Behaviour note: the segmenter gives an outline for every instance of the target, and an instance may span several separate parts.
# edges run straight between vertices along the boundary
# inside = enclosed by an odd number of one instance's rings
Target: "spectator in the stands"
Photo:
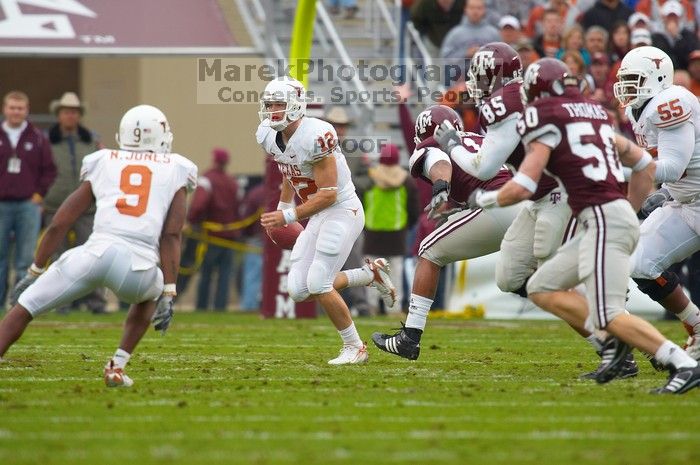
[[[652,36],[650,31],[646,29],[639,28],[633,30],[631,34],[630,41],[631,47],[632,49],[643,46],[648,46],[652,45]]]
[[[542,34],[536,37],[533,45],[538,54],[542,57],[556,57],[562,41],[561,35],[562,25],[562,20],[558,12],[554,9],[545,11],[542,21]]]
[[[263,257],[260,250],[253,250],[262,248],[265,234],[259,221],[252,221],[242,232],[246,245],[250,248],[246,252],[243,259],[240,304],[241,311],[251,311],[259,309],[261,304],[262,270]],[[264,211],[268,193],[264,181],[249,190],[241,202],[241,218],[245,220],[257,217]]]
[[[411,9],[411,19],[416,29],[421,35],[430,55],[434,57],[438,56],[440,49],[445,38],[450,30],[461,22],[466,2],[466,0],[416,0]]]
[[[595,88],[591,97],[603,105],[609,108],[614,108],[616,104],[616,100],[614,99],[613,88],[614,81],[610,75],[610,63],[608,55],[605,53],[599,52],[592,55],[590,73],[594,80]]]
[[[543,33],[544,25],[543,23],[545,12],[549,10],[557,11],[560,17],[562,26],[567,28],[576,22],[576,18],[581,14],[576,1],[562,0],[552,0],[546,3],[543,2],[533,8],[532,9],[525,25],[524,32],[528,37],[533,38]]]
[[[590,65],[590,55],[584,47],[584,36],[582,27],[576,23],[575,25],[571,26],[564,32],[561,43],[561,47],[557,53],[556,58],[562,60],[566,52],[575,51],[580,55],[586,67]]]
[[[514,48],[518,53],[520,57],[523,68],[523,74],[527,67],[531,64],[540,58],[529,39],[521,39]]]
[[[613,27],[610,38],[610,58],[613,63],[619,63],[631,48],[630,37],[630,30],[626,22],[618,22]]]
[[[498,24],[502,41],[512,46],[520,40],[521,36],[521,25],[519,21],[516,17],[510,15],[506,15],[500,19]]]
[[[334,15],[338,15],[341,11],[341,9],[345,9],[346,12],[345,19],[354,19],[359,9],[357,4],[357,0],[328,0],[329,8],[329,12]]]
[[[619,0],[598,0],[589,10],[584,13],[581,24],[586,29],[596,25],[601,27],[607,31],[611,31],[613,25],[618,21],[627,21],[634,11]]]
[[[607,48],[609,35],[606,30],[599,26],[592,26],[586,30],[585,37],[585,48],[587,49],[591,56],[595,53],[607,53]]]
[[[652,45],[667,53],[673,62],[675,69],[686,69],[688,64],[688,57],[691,52],[699,48],[698,38],[690,29],[683,27],[682,19],[684,12],[682,5],[676,0],[667,0],[661,8],[663,27],[656,33],[652,34]]]
[[[590,96],[595,88],[595,85],[592,76],[587,72],[587,68],[582,57],[581,53],[575,50],[570,50],[563,54],[560,58],[569,68],[573,74],[585,83],[583,90],[584,95]]]
[[[651,29],[652,25],[650,18],[646,14],[638,12],[634,12],[628,19],[628,26],[630,30],[634,30],[640,28],[647,29]]]
[[[649,18],[651,22],[659,26],[663,23],[663,16],[662,9],[670,0],[639,0],[635,7],[636,11],[644,14]],[[686,22],[685,26],[692,29],[696,16],[695,8],[698,8],[698,0],[680,0],[683,13],[680,17]]]
[[[486,10],[484,0],[469,0],[464,10],[464,17],[461,23],[453,28],[446,36],[441,48],[440,53],[441,58],[461,65],[462,59],[471,57],[476,50],[481,46],[487,43],[500,40],[500,35],[497,29],[485,20]]]
[[[689,72],[685,70],[680,69],[674,71],[673,81],[673,85],[680,86],[690,90],[691,82],[691,78]]]
[[[532,11],[545,3],[545,0],[491,0],[487,2],[487,8],[495,11],[505,16],[513,16],[518,19],[523,28],[527,23]]]
[[[700,96],[700,50],[696,50],[691,52],[688,58],[688,71],[691,79],[691,83],[689,87],[690,91],[696,96]]]

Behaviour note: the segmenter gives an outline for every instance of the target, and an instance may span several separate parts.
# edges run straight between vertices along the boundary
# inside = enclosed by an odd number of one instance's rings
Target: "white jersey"
[[[81,181],[90,181],[96,205],[93,231],[85,246],[99,256],[114,242],[125,243],[134,255],[131,268],[135,270],[147,269],[159,263],[159,242],[164,222],[175,194],[181,188],[185,186],[190,193],[197,185],[197,166],[182,155],[170,153],[137,152],[103,149],[85,157],[81,169]]]
[[[287,142],[286,147],[282,140],[281,133],[272,129],[265,120],[261,123],[256,132],[257,141],[267,153],[272,156],[282,174],[292,185],[300,199],[304,202],[313,197],[317,190],[313,174],[313,164],[328,156],[334,156],[337,169],[337,195],[336,204],[356,197],[355,189],[346,160],[340,149],[336,132],[332,125],[320,119],[308,117],[304,117],[296,130]]]
[[[631,107],[626,107],[626,114],[632,123],[634,131],[638,144],[652,152],[656,152],[660,158],[676,152],[659,146],[659,133],[676,129],[682,125],[690,123],[694,128],[694,140],[682,140],[672,139],[674,144],[679,144],[679,147],[689,144],[693,145],[694,149],[683,175],[677,182],[668,182],[664,184],[669,190],[674,199],[682,202],[697,198],[700,193],[700,104],[695,96],[685,88],[673,85],[651,98],[642,111],[638,119],[635,118]]]

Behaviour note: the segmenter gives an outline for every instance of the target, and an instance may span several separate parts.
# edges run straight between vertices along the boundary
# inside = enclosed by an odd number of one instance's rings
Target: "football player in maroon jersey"
[[[523,105],[520,95],[522,83],[522,67],[519,55],[511,46],[502,42],[493,42],[482,46],[471,59],[467,77],[467,89],[479,108],[479,121],[485,137],[479,151],[470,151],[461,144],[460,136],[448,119],[437,130],[435,137],[443,150],[448,153],[457,165],[468,174],[482,180],[491,179],[506,163],[516,171],[522,163],[525,153],[516,125],[523,111]],[[543,175],[532,198],[533,203],[524,208],[509,229],[501,245],[501,255],[496,268],[496,283],[503,292],[514,292],[526,298],[525,283],[539,265],[554,254],[572,228],[571,211],[566,202],[566,194],[552,177]]]
[[[490,180],[482,181],[467,174],[442,151],[433,137],[436,128],[444,121],[450,121],[452,125],[461,129],[462,125],[459,115],[449,107],[438,105],[428,108],[417,116],[415,127],[416,148],[409,161],[411,174],[432,184],[432,199],[426,210],[430,211],[430,218],[443,218],[444,222],[422,241],[415,273],[406,326],[393,335],[374,333],[372,338],[377,348],[414,361],[419,356],[421,335],[425,327],[427,315],[433,302],[441,267],[456,261],[479,257],[498,251],[504,234],[521,209],[523,205],[512,206],[501,211],[497,210],[466,209],[466,201],[475,189],[495,190],[505,184],[512,177],[508,169],[501,167]],[[474,152],[479,150],[483,139],[480,135],[460,132],[461,144],[468,150]],[[458,206],[448,211],[448,206]]]
[[[650,354],[672,371],[667,384],[652,392],[680,394],[700,385],[700,368],[696,361],[647,322],[625,312],[625,299],[630,272],[630,257],[639,239],[639,225],[633,207],[638,210],[652,186],[656,167],[650,154],[615,133],[608,112],[599,104],[582,96],[578,87],[578,81],[560,60],[545,58],[533,63],[527,70],[523,85],[523,98],[528,104],[518,124],[518,130],[527,146],[527,155],[515,177],[497,191],[474,191],[469,203],[484,208],[501,207],[514,204],[532,196],[545,169],[559,178],[569,195],[568,201],[581,226],[574,238],[559,249],[555,256],[541,266],[527,283],[528,296],[539,306],[557,315],[589,313],[585,325],[590,329],[605,329],[609,334],[603,352],[604,366],[596,373],[596,381],[602,384],[611,380],[619,373],[632,346]],[[627,201],[620,185],[624,180],[620,163],[632,168]],[[581,283],[586,284],[586,297],[569,290]]]

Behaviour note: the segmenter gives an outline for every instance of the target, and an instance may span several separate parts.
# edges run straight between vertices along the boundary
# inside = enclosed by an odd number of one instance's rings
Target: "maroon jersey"
[[[450,158],[452,166],[452,176],[450,182],[450,191],[449,198],[454,201],[460,203],[466,202],[473,191],[477,189],[492,190],[497,190],[509,180],[512,176],[509,170],[505,168],[501,169],[495,177],[486,181],[482,181],[470,175],[464,171]],[[423,175],[424,169],[424,165],[430,150],[439,150],[446,156],[435,139],[431,136],[418,145],[412,155],[409,163],[410,171],[413,177],[420,178],[431,184],[430,179]],[[462,140],[462,144],[469,152],[476,153],[479,151],[483,137],[473,133],[463,134]]]
[[[479,123],[484,133],[488,131],[489,127],[497,125],[514,113],[522,114],[523,110],[523,106],[520,94],[520,89],[523,84],[519,81],[512,81],[496,91],[489,97],[484,100],[479,110]],[[550,176],[544,174],[538,183],[538,187],[531,199],[538,200],[546,195],[558,186],[557,181]],[[523,143],[519,142],[515,149],[505,162],[510,165],[517,171],[525,156],[525,151]],[[504,137],[520,137],[516,134],[504,134]]]
[[[619,199],[625,198],[621,184],[625,181],[615,145],[615,133],[607,111],[602,105],[579,95],[567,92],[564,95],[537,99],[527,107],[518,124],[518,129],[524,143],[537,141],[553,148],[546,168],[548,172],[560,179],[568,194],[568,202],[574,214],[578,214],[587,207],[604,204]]]

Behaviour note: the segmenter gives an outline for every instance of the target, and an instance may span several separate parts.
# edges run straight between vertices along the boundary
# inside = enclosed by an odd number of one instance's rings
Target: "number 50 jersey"
[[[317,192],[317,188],[313,175],[313,164],[329,156],[335,157],[337,172],[337,197],[336,204],[352,198],[356,198],[355,187],[351,179],[351,174],[344,156],[341,152],[336,132],[332,125],[320,119],[305,116],[296,130],[285,145],[282,141],[281,133],[270,128],[266,121],[262,122],[257,129],[256,136],[257,141],[262,147],[264,151],[272,156],[280,171],[293,187],[301,200],[305,202]]]
[[[87,249],[99,256],[114,242],[125,243],[134,254],[132,258],[132,270],[147,269],[159,263],[159,242],[164,222],[175,194],[183,186],[190,192],[196,188],[197,178],[197,166],[181,155],[170,153],[137,152],[103,149],[84,158],[81,170],[81,181],[90,181],[96,202],[96,209],[93,231],[86,244]]]
[[[596,102],[566,91],[564,95],[537,99],[526,108],[518,123],[518,130],[525,145],[537,141],[553,149],[552,150],[545,170],[560,180],[568,194],[568,202],[574,214],[578,215],[586,207],[603,204],[619,199],[625,198],[621,185],[624,181],[622,166],[617,154],[613,124],[606,109]]]

